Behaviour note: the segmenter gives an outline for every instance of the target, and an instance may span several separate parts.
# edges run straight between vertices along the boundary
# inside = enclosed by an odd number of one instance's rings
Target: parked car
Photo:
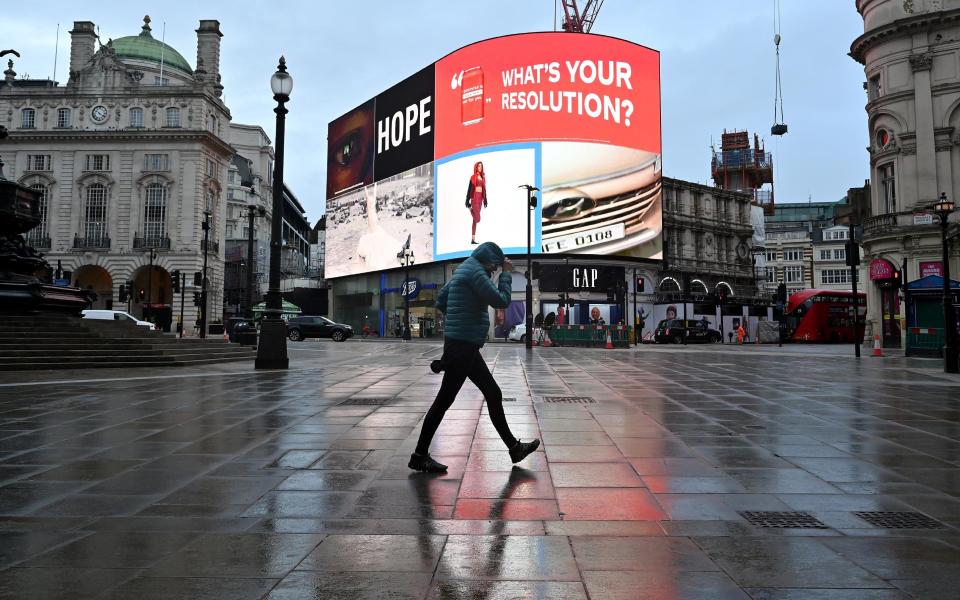
[[[128,313],[123,311],[95,309],[82,310],[82,318],[93,320],[122,321],[128,321],[133,323],[139,327],[149,330],[159,330],[158,326],[151,322],[137,319]]]
[[[508,339],[512,341],[522,342],[525,343],[526,339],[526,323],[520,323],[512,327],[508,334]],[[535,340],[540,335],[541,329],[535,327],[534,332]]]
[[[308,338],[330,338],[335,341],[340,342],[344,341],[353,335],[352,325],[340,324],[322,316],[305,316],[301,315],[290,317],[287,322],[288,338],[292,341],[301,341]]]
[[[705,321],[687,321],[685,326],[683,319],[668,320],[664,319],[658,324],[653,339],[657,343],[682,343],[685,337],[687,343],[720,343],[722,339],[721,332],[711,329]]]

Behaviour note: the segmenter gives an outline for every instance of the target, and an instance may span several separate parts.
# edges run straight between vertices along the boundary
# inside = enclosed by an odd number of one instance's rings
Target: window
[[[150,241],[159,240],[165,237],[165,229],[167,198],[167,187],[160,183],[151,183],[146,188],[145,193],[143,227],[144,237]]]
[[[35,119],[36,113],[35,109],[31,108],[24,108],[21,112],[21,128],[35,128]]]
[[[71,127],[71,110],[68,108],[60,108],[57,112],[57,128],[67,128]]]
[[[217,129],[217,118],[213,115],[208,115],[207,122],[207,129],[212,133],[216,133]]]
[[[90,171],[105,171],[110,170],[110,156],[106,154],[88,154],[86,157],[86,165],[85,170]]]
[[[208,177],[215,178],[216,176],[216,163],[210,159],[206,159],[206,173]]]
[[[823,240],[846,240],[848,231],[843,230],[836,230],[832,231],[823,231]]]
[[[81,228],[88,245],[99,245],[99,241],[106,238],[106,226],[107,222],[106,215],[106,188],[101,184],[92,184],[87,188]]]
[[[777,251],[775,250],[767,250],[766,253],[766,260],[769,262],[773,262],[777,261]]]
[[[765,274],[765,279],[767,283],[776,283],[776,269],[767,267]]]
[[[843,247],[839,249],[834,249],[833,254],[833,260],[846,260],[846,251]]]
[[[144,127],[144,113],[143,109],[139,107],[135,107],[130,109],[129,118],[130,116],[130,127],[135,128],[140,128]]]
[[[228,182],[229,184],[233,184],[235,183],[236,173],[233,169],[228,172]]]
[[[232,223],[228,223],[226,226],[225,237],[228,239],[232,239],[234,238],[235,230],[235,225]]]
[[[880,95],[880,75],[878,74],[869,79],[867,86],[868,94],[868,100],[871,101],[876,100]]]
[[[48,225],[47,221],[48,211],[49,188],[44,184],[38,183],[31,185],[31,189],[41,192],[39,207],[41,223],[27,233],[27,239],[34,245],[41,240],[48,237]]]
[[[845,284],[850,283],[850,273],[848,269],[828,269],[821,271],[821,284]]]
[[[168,154],[145,154],[144,159],[144,171],[169,171],[169,165]]]
[[[51,171],[51,155],[27,155],[27,170],[34,171]]]
[[[880,190],[882,205],[885,214],[896,212],[896,205],[895,172],[893,163],[882,165],[878,168],[878,174],[880,182]]]
[[[180,127],[180,113],[179,108],[174,107],[170,107],[166,109],[166,127]]]
[[[795,262],[803,260],[803,250],[800,248],[785,248],[784,251],[784,261],[791,261]]]
[[[801,283],[803,280],[803,271],[802,267],[798,266],[790,266],[784,268],[785,280],[786,283]]]
[[[169,85],[169,79],[167,78],[162,78],[159,76],[154,76],[154,85],[157,86],[164,86]]]

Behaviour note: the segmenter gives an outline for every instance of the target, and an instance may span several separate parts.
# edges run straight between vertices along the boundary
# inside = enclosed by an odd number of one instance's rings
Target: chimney
[[[223,87],[220,83],[219,63],[220,59],[220,39],[223,35],[220,30],[218,20],[201,20],[199,27],[196,31],[197,35],[197,72],[203,72],[205,84],[213,89],[217,97],[221,96]]]
[[[70,79],[74,78],[73,74],[82,70],[89,62],[92,58],[95,52],[95,42],[97,38],[94,23],[89,21],[75,21],[73,29],[70,33],[71,37],[70,74]]]

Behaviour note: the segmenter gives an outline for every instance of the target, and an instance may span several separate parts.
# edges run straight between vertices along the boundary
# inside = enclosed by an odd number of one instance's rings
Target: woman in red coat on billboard
[[[485,176],[482,162],[477,161],[474,166],[474,172],[469,181],[465,206],[471,210],[473,222],[472,223],[472,231],[471,244],[477,244],[475,238],[477,225],[480,221],[481,208],[487,207],[487,187],[485,181]]]

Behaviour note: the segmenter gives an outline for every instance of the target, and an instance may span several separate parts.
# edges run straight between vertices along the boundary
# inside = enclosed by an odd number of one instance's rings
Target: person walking
[[[522,442],[512,435],[503,410],[501,390],[491,374],[480,352],[486,340],[489,327],[488,307],[506,308],[511,301],[512,263],[495,243],[483,242],[455,271],[451,279],[438,293],[437,308],[445,315],[444,346],[441,358],[430,363],[433,373],[444,372],[442,383],[436,398],[426,415],[415,451],[411,456],[408,465],[413,470],[434,473],[444,473],[448,467],[433,459],[429,453],[430,444],[446,412],[452,405],[466,379],[470,379],[483,394],[491,421],[508,450],[513,463],[518,463],[538,448],[540,441]],[[490,278],[499,266],[503,267],[496,286]]]

